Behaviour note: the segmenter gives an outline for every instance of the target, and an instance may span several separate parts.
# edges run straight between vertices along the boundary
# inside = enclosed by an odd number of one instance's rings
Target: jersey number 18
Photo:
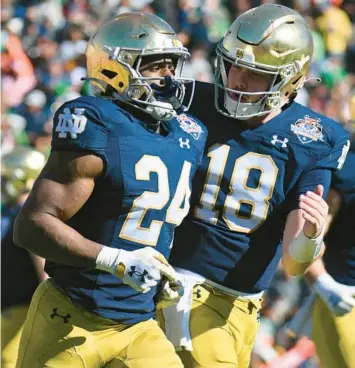
[[[199,218],[211,223],[216,224],[220,215],[230,230],[238,232],[248,233],[254,230],[260,226],[267,216],[269,205],[269,201],[273,194],[275,184],[278,172],[278,168],[271,156],[252,152],[247,153],[235,160],[234,166],[229,186],[229,191],[226,196],[222,211],[215,208],[220,189],[222,179],[231,146],[225,145],[214,145],[209,151],[208,155],[210,159],[206,181],[199,203],[195,211],[195,215]],[[252,169],[259,171],[260,175],[257,186],[253,187],[248,186],[248,179]],[[250,208],[250,215],[243,215],[240,210],[242,203]]]

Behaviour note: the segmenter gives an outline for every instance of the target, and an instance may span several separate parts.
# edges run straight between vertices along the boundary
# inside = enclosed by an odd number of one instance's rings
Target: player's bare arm
[[[354,213],[354,203],[355,179],[353,172],[355,155],[351,148],[342,169],[333,173],[331,187],[326,199],[329,209],[325,230],[325,241],[326,249],[321,259],[317,259],[307,270],[304,276],[311,290],[311,295],[303,303],[299,311],[293,318],[289,325],[292,331],[299,337],[306,333],[303,315],[308,314],[312,319],[312,329],[311,334],[313,342],[315,343],[321,366],[338,366],[340,361],[344,367],[354,366],[354,357],[352,323],[355,311],[355,286],[353,270],[354,260],[354,240],[353,235]],[[329,346],[333,345],[334,349],[329,350]],[[339,329],[340,320],[343,327]]]
[[[341,206],[342,202],[342,198],[340,193],[336,190],[332,188],[331,188],[327,196],[326,201],[329,207],[329,209],[324,233],[326,234],[328,231],[330,226],[338,212]]]
[[[327,272],[326,271],[323,261],[321,259],[317,259],[307,270],[307,271],[304,276],[307,281],[310,285],[312,285],[318,277]]]
[[[355,306],[355,298],[353,294],[353,290],[347,286],[336,281],[327,271],[322,259],[317,259],[307,270],[304,276],[306,280],[312,288],[324,301],[332,312],[337,316],[341,316],[350,312]],[[341,205],[342,200],[341,195],[337,190],[331,189],[327,196],[326,201],[329,206],[329,212],[326,223],[325,234],[326,234]]]
[[[114,249],[107,247],[83,237],[80,233],[65,223],[76,214],[90,197],[95,185],[95,180],[104,172],[104,164],[102,159],[97,156],[70,152],[54,151],[48,161],[36,183],[28,199],[19,214],[15,224],[14,240],[16,244],[31,251],[36,254],[54,262],[80,267],[91,268],[96,268],[113,273],[125,281],[128,265],[132,262],[144,259],[147,268],[151,269],[151,273],[155,275],[154,280],[160,278],[160,272],[170,279],[174,279],[174,272],[163,256],[151,248],[146,248],[133,252],[128,252],[121,249]],[[131,286],[142,292],[149,291],[152,281],[144,286],[133,283]]]
[[[328,205],[322,197],[324,188],[319,184],[313,192],[309,191],[299,197],[299,209],[294,210],[288,215],[285,227],[283,242],[283,252],[282,261],[287,273],[291,275],[298,275],[303,274],[312,263],[322,255],[324,246],[323,243],[323,236],[328,214]]]
[[[328,205],[329,210],[325,225],[324,236],[328,232],[329,228],[335,217],[341,205],[342,199],[340,194],[336,189],[331,188],[327,196],[326,201]],[[308,269],[304,276],[308,283],[312,285],[318,277],[327,272],[326,271],[323,261],[319,259],[312,264]]]
[[[96,258],[103,246],[84,237],[65,223],[77,213],[91,195],[95,184],[95,179],[100,176],[104,169],[104,164],[102,159],[95,155],[72,152],[53,151],[44,169],[36,182],[30,195],[16,219],[14,235],[14,240],[17,245],[22,247],[49,260],[79,267],[94,267]]]
[[[325,201],[328,206],[328,214],[326,218],[324,231],[324,235],[326,235],[335,217],[338,212],[342,202],[342,199],[340,193],[331,187]],[[315,262],[311,264],[304,276],[308,283],[311,285],[315,282],[317,278],[326,272],[324,264],[320,256]],[[325,249],[323,249],[322,256],[323,254]]]

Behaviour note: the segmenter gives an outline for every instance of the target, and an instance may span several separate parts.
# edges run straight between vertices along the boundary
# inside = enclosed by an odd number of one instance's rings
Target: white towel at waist
[[[162,311],[165,323],[165,333],[167,337],[173,344],[176,350],[181,350],[184,348],[187,350],[192,351],[192,344],[189,327],[190,314],[192,303],[193,287],[198,284],[201,284],[206,280],[202,277],[195,274],[187,274],[181,273],[176,269],[178,276],[184,287],[184,294],[177,304],[163,309]]]
[[[162,310],[165,322],[165,333],[167,337],[173,344],[177,350],[185,349],[191,351],[193,351],[189,325],[191,308],[192,306],[193,292],[194,286],[205,283],[229,295],[242,298],[257,299],[261,298],[263,292],[253,294],[241,293],[215,283],[195,273],[185,270],[179,268],[175,268],[176,272],[184,287],[184,294],[178,303]]]

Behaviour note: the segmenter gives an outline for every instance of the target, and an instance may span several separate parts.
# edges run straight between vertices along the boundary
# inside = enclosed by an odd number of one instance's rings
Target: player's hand
[[[319,276],[312,286],[313,290],[318,294],[327,305],[330,310],[337,316],[342,316],[348,313],[350,313],[355,306],[355,287],[340,284],[333,279],[330,275],[326,273]]]
[[[183,112],[184,110],[183,106],[177,96],[180,91],[181,85],[175,79],[170,76],[164,76],[164,86],[159,86],[152,82],[151,87],[154,91],[154,96],[158,101],[160,100],[164,102],[169,102],[173,107],[175,111],[179,114]]]
[[[299,199],[300,201],[299,206],[302,210],[302,214],[305,220],[305,223],[303,229],[304,234],[309,238],[315,238],[321,234],[325,226],[328,214],[328,205],[322,197],[324,190],[323,185],[318,185],[314,191],[308,191],[305,195],[301,195]]]
[[[129,285],[136,290],[143,293],[147,292],[153,287],[157,286],[161,280],[162,276],[165,276],[169,281],[173,282],[176,278],[176,272],[161,253],[150,247],[147,247],[133,251],[128,251],[120,249],[117,261],[118,266],[114,273],[122,279],[124,283]]]
[[[176,278],[174,281],[168,280],[164,278],[162,282],[161,287],[157,295],[156,302],[156,309],[163,309],[171,306],[177,303],[184,294],[184,288],[182,282]]]

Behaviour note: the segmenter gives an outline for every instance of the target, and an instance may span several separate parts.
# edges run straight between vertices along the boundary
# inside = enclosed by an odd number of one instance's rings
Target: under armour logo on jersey
[[[188,149],[192,148],[190,146],[190,142],[188,138],[187,137],[185,141],[184,142],[182,137],[181,137],[179,139],[181,149],[182,148],[186,147]]]
[[[136,266],[131,266],[131,271],[128,272],[128,275],[133,278],[133,274],[134,275],[140,278],[140,282],[143,283],[145,282],[145,278],[148,274],[148,271],[144,270],[143,272],[136,271]]]
[[[282,145],[281,146],[282,148],[286,148],[289,141],[287,138],[284,138],[284,140],[279,139],[277,135],[273,135],[273,139],[271,141],[272,144],[275,145],[278,143]]]
[[[51,311],[53,312],[50,316],[51,319],[55,319],[53,318],[56,317],[56,316],[62,319],[64,323],[68,323],[70,318],[71,318],[71,315],[69,313],[66,315],[65,315],[60,314],[57,312],[58,308],[55,308]]]
[[[83,114],[84,114],[85,109],[81,108],[75,108],[72,114],[69,108],[64,108],[63,113],[59,114],[58,119],[58,123],[56,127],[55,131],[59,133],[58,138],[67,138],[67,134],[69,133],[72,139],[77,138],[77,134],[81,133],[85,130],[87,119]]]

